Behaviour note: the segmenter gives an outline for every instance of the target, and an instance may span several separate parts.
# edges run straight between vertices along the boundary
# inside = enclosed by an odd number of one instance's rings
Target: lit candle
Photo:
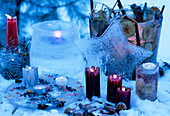
[[[117,87],[116,96],[116,104],[118,104],[120,102],[124,102],[128,110],[130,107],[130,103],[131,93],[131,89],[129,88],[127,88],[123,86],[124,87],[118,88]]]
[[[63,76],[59,76],[61,77],[57,77],[55,80],[55,85],[62,86],[66,86],[68,82],[67,78]]]
[[[93,95],[99,97],[100,97],[100,69],[98,66],[95,71],[95,68],[93,65],[90,70],[88,66],[85,71],[86,83],[86,97],[90,99]]]
[[[148,63],[144,63],[143,62],[142,67],[148,70],[151,70],[155,68],[157,66],[155,64],[151,62],[146,62]]]
[[[112,74],[114,75],[109,75],[108,78],[107,93],[107,101],[115,103],[116,101],[115,102],[116,98],[116,91],[118,87],[122,87],[122,76],[121,75],[119,76],[116,74]]]
[[[138,96],[142,99],[147,99],[153,101],[157,98],[156,95],[157,97],[157,92],[158,80],[159,68],[159,64],[156,62],[146,62],[142,64],[141,64],[136,67],[136,92]]]
[[[34,88],[34,92],[37,94],[42,94],[46,92],[46,86],[44,85],[37,85],[32,88]]]
[[[97,67],[94,74],[95,83],[94,90],[94,96],[100,97],[100,69],[101,68]]]
[[[5,21],[7,21],[6,36],[6,45],[10,47],[13,46],[14,47],[19,44],[18,35],[17,22],[17,18],[16,17],[12,18],[14,17],[7,15],[9,14],[4,14],[7,16],[7,20]]]
[[[32,87],[38,84],[39,77],[38,76],[38,68],[36,67],[30,67],[26,66],[26,68],[23,68],[22,72],[23,70],[23,76],[25,85],[28,87]]]

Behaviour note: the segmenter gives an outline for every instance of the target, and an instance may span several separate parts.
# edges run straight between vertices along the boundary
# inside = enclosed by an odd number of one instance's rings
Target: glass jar
[[[155,62],[151,61],[153,62],[147,61],[149,62],[145,62],[141,64],[137,65],[136,70],[136,94],[142,99],[147,99],[153,101],[157,98],[157,92],[158,80],[159,70],[159,66],[158,62]]]

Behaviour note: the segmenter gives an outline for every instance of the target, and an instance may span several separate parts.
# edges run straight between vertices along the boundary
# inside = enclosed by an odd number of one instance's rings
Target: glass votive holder
[[[33,34],[31,43],[30,54],[30,65],[38,67],[39,73],[39,74],[43,73],[54,74],[54,73],[74,78],[78,78],[81,76],[76,76],[83,70],[85,66],[85,62],[81,53],[77,47],[75,42],[80,39],[79,31],[77,26],[71,22],[67,22],[59,20],[54,20],[50,21],[46,21],[38,23],[33,25]]]
[[[136,94],[142,99],[147,99],[152,101],[156,100],[157,96],[157,92],[158,80],[159,70],[159,66],[158,62],[152,62],[148,61],[146,62],[145,62],[141,64],[137,65],[136,70]]]

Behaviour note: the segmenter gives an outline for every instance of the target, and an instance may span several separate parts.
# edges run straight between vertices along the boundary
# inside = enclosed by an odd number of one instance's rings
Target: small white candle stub
[[[67,85],[68,80],[67,79],[66,77],[62,76],[58,77],[55,79],[55,84],[60,86],[64,86]]]
[[[153,63],[149,62],[147,63],[143,63],[142,66],[144,68],[150,70],[155,68],[157,66]]]
[[[42,94],[46,92],[46,86],[42,85],[37,85],[32,88],[34,88],[34,92],[38,94]]]

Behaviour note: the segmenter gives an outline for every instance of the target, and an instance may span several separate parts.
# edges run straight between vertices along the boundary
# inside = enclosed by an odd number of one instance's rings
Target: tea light
[[[42,94],[46,92],[46,86],[42,85],[37,85],[32,88],[34,88],[34,92],[37,94]]]
[[[156,62],[148,62],[141,64],[136,67],[136,92],[138,96],[142,99],[147,99],[153,101],[156,99],[157,93],[158,80],[159,68],[159,64]]]
[[[37,67],[33,67],[25,66],[27,67],[22,69],[23,73],[24,82],[27,87],[32,87],[38,84],[39,77],[38,76],[38,68]]]
[[[55,80],[55,84],[59,86],[66,86],[68,82],[67,78],[63,76],[59,76],[61,77],[57,77]]]
[[[155,68],[157,66],[155,64],[151,62],[146,62],[148,63],[144,63],[143,62],[142,67],[148,70],[151,70]]]

